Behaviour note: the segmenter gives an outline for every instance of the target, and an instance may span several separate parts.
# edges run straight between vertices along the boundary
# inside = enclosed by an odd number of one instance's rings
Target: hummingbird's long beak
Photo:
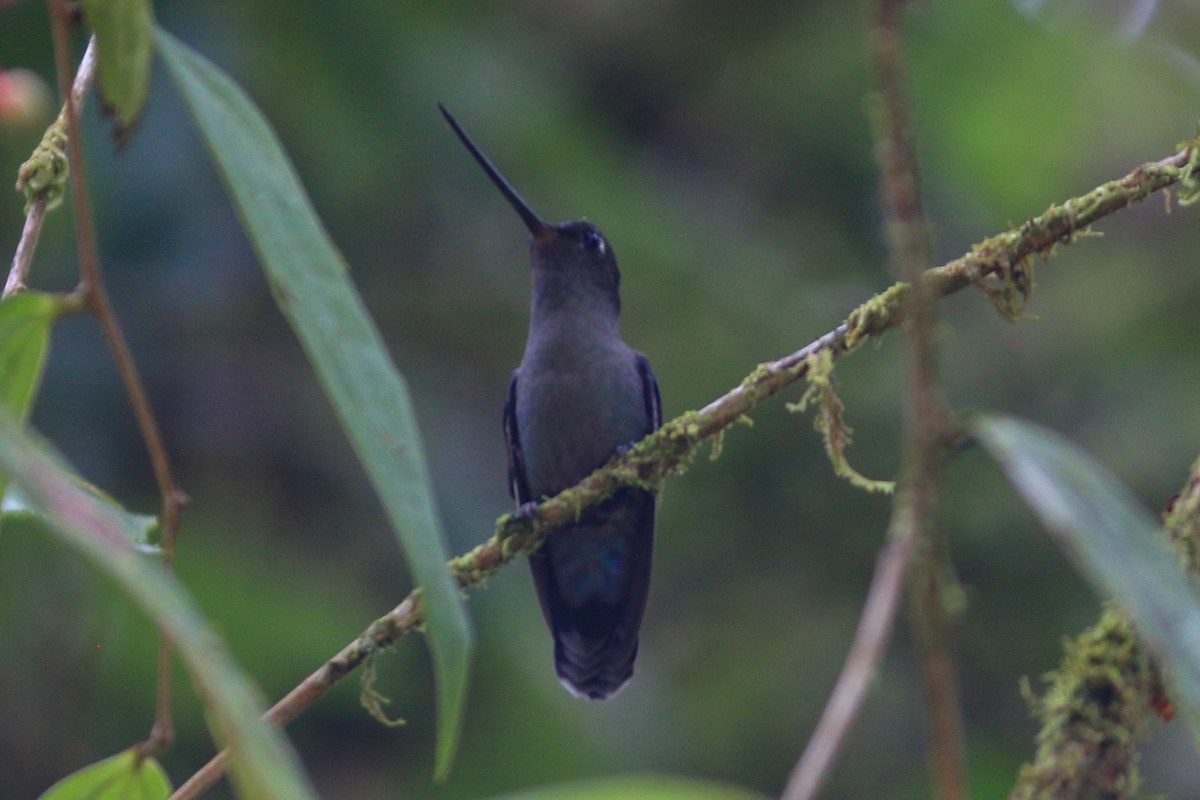
[[[520,216],[533,236],[538,238],[552,227],[543,220],[519,194],[468,136],[451,113],[439,102],[438,107],[458,137]]]

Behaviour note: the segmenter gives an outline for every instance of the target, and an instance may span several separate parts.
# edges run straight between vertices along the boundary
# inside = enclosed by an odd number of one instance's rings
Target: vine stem
[[[45,217],[47,202],[44,197],[39,197],[30,203],[20,239],[16,248],[12,265],[3,290],[2,298],[8,298],[24,290],[26,277],[37,245],[42,225]]]
[[[6,298],[24,290],[26,278],[36,251],[40,233],[47,209],[47,200],[43,195],[33,199],[29,204],[23,229],[15,251],[13,261],[1,297]],[[96,63],[96,44],[94,35],[90,40],[81,60],[72,83],[71,98],[76,109],[81,107],[94,79]]]
[[[80,81],[72,73],[69,51],[71,13],[64,0],[48,0],[52,25],[56,71],[60,93],[65,99],[64,116],[67,130],[72,206],[80,264],[81,280],[77,291],[99,322],[144,441],[160,496],[160,524],[163,560],[168,569],[172,569],[181,509],[187,498],[174,481],[166,448],[131,352],[110,301],[104,284],[93,220],[87,199],[85,166],[78,112],[81,98],[76,98],[72,87]],[[149,756],[168,748],[175,741],[171,710],[171,646],[164,634],[159,649],[155,720],[147,739],[138,746],[139,755]]]

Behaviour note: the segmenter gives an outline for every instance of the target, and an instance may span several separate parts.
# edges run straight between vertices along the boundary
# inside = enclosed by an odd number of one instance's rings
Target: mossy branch
[[[1011,796],[1012,800],[1065,800],[1096,797],[1117,798],[1136,797],[1140,781],[1136,746],[1146,738],[1153,711],[1168,719],[1173,712],[1155,664],[1142,647],[1126,616],[1110,605],[1097,623],[1064,644],[1064,657],[1058,668],[1044,677],[1047,687],[1042,697],[1035,697],[1027,684],[1023,689],[1041,723],[1034,760],[1023,766]],[[1197,557],[1200,552],[1200,458],[1193,465],[1184,489],[1170,503],[1163,517],[1167,535],[1182,566],[1193,576],[1199,575]]]
[[[1158,685],[1157,675],[1143,649],[1139,646],[1126,617],[1117,608],[1109,607],[1097,623],[1064,644],[1064,656],[1058,669],[1044,677],[1048,688],[1039,699],[1025,681],[1021,688],[1042,726],[1036,738],[1037,745],[1034,760],[1022,767],[1011,800],[1064,800],[1094,797],[1117,798],[1134,797],[1138,789],[1137,744],[1144,739],[1152,689]]]
[[[448,562],[460,587],[477,586],[509,562],[536,549],[555,528],[573,520],[580,511],[601,502],[622,486],[637,485],[657,490],[669,476],[683,472],[700,447],[780,391],[805,377],[815,356],[826,354],[834,362],[867,340],[876,339],[902,322],[909,285],[899,282],[851,311],[843,323],[791,354],[759,365],[734,388],[699,410],[683,413],[571,488],[543,502],[532,517],[508,514],[499,518],[492,538]],[[1051,256],[1059,243],[1069,243],[1098,220],[1176,184],[1195,186],[1200,175],[1200,136],[1170,156],[1138,167],[1127,175],[1049,209],[1017,227],[983,241],[957,259],[925,272],[922,279],[931,296],[939,299],[973,284],[993,288],[1011,284],[1021,295],[1028,295],[1028,261],[1033,255]],[[269,719],[284,726],[374,653],[391,645],[424,623],[418,588],[393,610],[371,624],[365,631],[286,695],[266,714]],[[188,800],[199,796],[223,775],[226,755],[223,751],[171,795],[171,800]]]

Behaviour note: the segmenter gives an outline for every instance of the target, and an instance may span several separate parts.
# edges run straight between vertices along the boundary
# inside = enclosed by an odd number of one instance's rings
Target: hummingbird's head
[[[536,291],[542,295],[542,300],[565,306],[589,306],[610,307],[614,313],[620,310],[619,289],[620,275],[615,255],[607,239],[597,227],[585,221],[568,221],[555,225],[548,225],[540,231],[533,232],[530,246]]]
[[[439,103],[439,108],[458,137],[524,222],[531,235],[531,257],[534,274],[535,298],[554,307],[589,308],[611,308],[614,313],[619,312],[619,270],[611,246],[596,226],[584,221],[568,221],[554,225],[543,220],[519,194],[467,135],[452,115]]]

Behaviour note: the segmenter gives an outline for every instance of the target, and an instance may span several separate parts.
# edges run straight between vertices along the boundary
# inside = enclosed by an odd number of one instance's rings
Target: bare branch
[[[22,233],[15,252],[13,262],[1,296],[7,298],[25,289],[25,281],[38,241],[48,202],[43,198],[32,202],[27,213]]]
[[[916,521],[912,515],[911,496],[905,488],[897,494],[888,531],[887,544],[879,558],[855,636],[836,684],[814,731],[782,794],[782,800],[811,800],[819,789],[859,711],[891,635],[909,563],[918,537]]]
[[[954,574],[947,539],[935,522],[947,415],[937,381],[936,296],[920,277],[932,259],[932,234],[921,204],[918,165],[906,88],[904,42],[901,26],[906,0],[879,0],[870,36],[877,88],[881,96],[881,116],[876,148],[880,164],[891,263],[914,288],[908,299],[906,332],[909,345],[906,418],[902,478],[909,490],[910,512],[916,540],[909,579],[909,609],[919,654],[928,715],[928,744],[934,784],[943,800],[965,800],[968,796],[962,716],[945,598]]]

